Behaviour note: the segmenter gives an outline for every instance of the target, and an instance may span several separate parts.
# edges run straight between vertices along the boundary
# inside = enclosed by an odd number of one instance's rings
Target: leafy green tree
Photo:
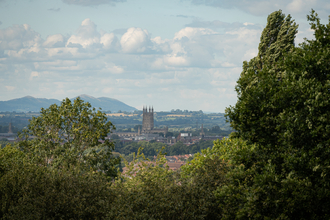
[[[226,109],[226,117],[229,117],[231,125],[236,131],[236,135],[252,141],[265,144],[264,139],[270,139],[276,142],[277,138],[275,130],[276,122],[274,118],[279,114],[281,110],[278,106],[280,100],[274,95],[279,82],[279,67],[276,62],[284,59],[284,54],[293,50],[294,46],[294,39],[297,32],[298,25],[293,22],[289,14],[286,18],[280,9],[270,14],[267,19],[267,24],[263,31],[260,39],[258,56],[247,62],[243,61],[243,70],[239,79],[237,82],[236,91],[238,95],[238,100],[235,106]],[[274,100],[275,104],[270,102]]]
[[[113,197],[113,193],[109,189],[109,184],[105,176],[95,174],[87,172],[82,175],[64,170],[50,170],[46,167],[31,163],[29,159],[23,152],[16,148],[9,145],[0,150],[0,219],[103,219],[109,209],[108,205]]]
[[[73,102],[66,98],[59,106],[55,104],[46,109],[41,109],[40,116],[31,119],[27,129],[23,134],[24,139],[19,144],[22,149],[37,163],[54,168],[66,168],[89,171],[89,170],[98,171],[105,174],[110,177],[114,177],[118,174],[115,165],[119,163],[119,159],[112,156],[112,151],[115,145],[105,137],[115,128],[113,124],[107,120],[105,113],[97,111],[78,97]],[[29,136],[33,137],[30,141]]]
[[[272,13],[268,16],[267,20],[267,24],[262,33],[258,49],[259,51],[257,56],[255,60],[257,70],[261,70],[265,67],[269,67],[273,68],[276,67],[276,62],[282,59],[284,54],[290,51],[294,45],[294,41],[298,26],[292,19],[290,15],[286,16],[280,10]]]
[[[221,215],[213,190],[222,183],[223,171],[225,166],[221,160],[203,160],[203,167],[186,168],[194,171],[189,175],[185,175],[169,170],[165,163],[166,161],[162,153],[158,154],[156,161],[152,162],[146,160],[140,149],[137,155],[131,163],[126,165],[127,171],[111,187],[116,194],[114,201],[112,202],[108,217],[111,219],[219,219]]]
[[[270,151],[276,146],[287,145],[293,146],[298,149],[312,147],[322,143],[328,145],[329,123],[329,76],[329,41],[327,41],[330,29],[329,25],[322,25],[314,10],[308,18],[311,23],[311,28],[315,30],[315,40],[307,40],[297,48],[293,48],[272,66],[263,68],[256,73],[253,69],[243,70],[236,89],[238,96],[238,100],[235,106],[231,107],[226,110],[232,127],[236,130],[235,136],[240,137],[253,143],[257,143],[263,146],[271,145]],[[274,71],[273,66],[277,66],[278,70]]]
[[[280,48],[281,56],[275,57],[275,53],[264,53],[259,49],[259,53],[266,54],[262,63],[258,57],[243,65],[243,71],[237,85],[238,101],[235,106],[227,109],[227,114],[233,128],[237,131],[233,137],[239,137],[243,140],[232,139],[236,144],[217,143],[230,154],[223,152],[227,156],[226,160],[232,164],[231,169],[227,174],[228,182],[226,186],[219,187],[216,193],[223,211],[223,219],[243,218],[264,219],[328,219],[330,215],[330,204],[328,200],[330,196],[330,180],[328,175],[330,162],[329,138],[330,134],[330,86],[329,81],[330,55],[329,48],[330,22],[326,25],[321,24],[317,15],[313,10],[308,17],[315,36],[315,40],[307,40],[296,48],[289,42],[288,46]]]
[[[6,138],[2,138],[4,139],[0,139],[0,149],[5,147],[6,145],[10,143]]]

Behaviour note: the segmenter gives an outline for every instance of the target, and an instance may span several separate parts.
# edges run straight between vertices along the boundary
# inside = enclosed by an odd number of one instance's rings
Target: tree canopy
[[[258,66],[260,57],[254,58],[249,62],[245,62],[236,90],[238,95],[238,100],[235,106],[227,109],[227,115],[233,128],[237,131],[234,136],[246,141],[247,146],[252,145],[248,151],[239,150],[230,157],[231,163],[236,165],[227,175],[233,178],[226,187],[219,188],[217,192],[220,204],[227,213],[226,218],[273,218],[292,219],[326,219],[330,217],[329,203],[327,199],[330,195],[329,179],[328,175],[330,162],[329,138],[330,134],[330,86],[329,81],[330,53],[329,46],[330,22],[326,25],[321,24],[318,16],[313,10],[308,17],[316,39],[306,41],[294,48],[292,37],[287,36],[287,46],[279,47],[284,42],[279,38],[269,44],[263,42],[265,33],[272,33],[264,30],[259,48],[259,54],[265,54],[263,59],[268,61]],[[271,49],[273,44],[281,54],[277,57],[275,51],[269,54],[263,52],[265,47],[261,45],[269,45],[266,50]],[[295,25],[290,28],[286,25],[287,31],[283,32],[293,36]],[[280,12],[273,12],[269,17],[278,16]],[[273,33],[282,33],[274,29]],[[231,199],[228,195],[235,195]]]
[[[91,108],[90,103],[84,103],[79,97],[72,102],[67,97],[59,106],[55,104],[46,109],[41,109],[40,116],[31,119],[27,129],[23,132],[24,141],[20,142],[20,147],[32,157],[39,161],[42,165],[58,168],[69,168],[80,167],[78,169],[100,171],[104,173],[108,176],[114,177],[118,174],[115,166],[119,161],[119,159],[112,157],[112,151],[115,145],[105,137],[115,128],[113,124],[107,120],[106,114]],[[28,137],[34,137],[31,139]]]

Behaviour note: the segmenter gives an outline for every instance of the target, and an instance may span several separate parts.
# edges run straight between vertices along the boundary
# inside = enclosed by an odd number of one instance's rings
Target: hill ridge
[[[55,104],[60,105],[61,101],[56,99],[38,98],[28,95],[26,96],[5,101],[0,101],[0,112],[7,112],[5,111],[11,112],[15,111],[16,112],[39,112],[41,108],[48,108],[50,105]],[[122,102],[116,99],[105,97],[96,98],[89,95],[83,94],[78,96],[87,103],[88,102],[97,109],[100,108],[104,111],[118,112],[119,110],[124,111],[131,112],[137,109]],[[77,95],[75,98],[71,98],[70,100],[73,100],[78,97]]]

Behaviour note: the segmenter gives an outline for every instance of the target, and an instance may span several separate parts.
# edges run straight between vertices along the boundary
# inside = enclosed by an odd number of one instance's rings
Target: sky
[[[235,104],[237,100],[235,86],[242,70],[242,62],[250,59],[257,55],[261,33],[266,24],[268,14],[280,9],[286,15],[290,14],[299,26],[295,44],[302,43],[304,38],[313,39],[313,34],[306,18],[312,8],[318,13],[322,23],[327,23],[330,12],[330,0],[324,0],[46,0],[0,0],[0,102],[29,95],[38,98],[53,98],[61,100],[67,97],[71,98],[84,94],[96,97],[105,97],[114,98],[139,109],[146,105],[154,107],[155,111],[167,111],[173,109],[213,112],[225,112],[225,108]]]

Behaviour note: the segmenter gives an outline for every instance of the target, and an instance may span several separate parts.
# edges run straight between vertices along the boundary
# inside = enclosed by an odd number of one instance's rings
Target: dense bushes
[[[50,170],[45,167],[32,164],[24,158],[23,154],[13,147],[8,146],[0,150],[0,196],[1,205],[0,214],[0,219],[95,219],[99,219],[104,216],[108,208],[108,201],[113,196],[108,189],[109,184],[105,178],[100,175],[89,173],[82,174],[75,170],[67,171]]]
[[[127,143],[125,144],[119,141],[120,140],[115,140],[116,144],[115,145],[115,150],[121,154],[126,155],[128,155],[132,153],[137,153],[139,149],[139,148],[143,147],[143,152],[145,156],[150,157],[156,156],[160,150],[164,147],[165,147],[163,151],[168,156],[188,154],[194,154],[198,152],[201,152],[201,150],[209,148],[213,146],[213,141],[209,140],[202,140],[199,142],[188,146],[181,142],[180,141],[172,145],[171,146],[163,143],[155,142],[149,141],[151,142],[144,141]]]
[[[192,168],[186,167],[185,173],[177,173],[163,167],[164,163],[164,158],[159,156],[156,164],[142,163],[138,169],[134,168],[132,164],[128,166],[130,168],[126,175],[131,175],[135,174],[134,178],[124,177],[124,181],[118,181],[112,188],[117,195],[111,206],[110,217],[116,219],[218,219],[221,217],[219,208],[216,202],[216,198],[213,192],[217,187],[223,183],[223,174],[226,167],[222,160],[218,158],[212,160],[207,158],[204,162],[204,166],[195,167],[194,172],[190,172]]]
[[[138,171],[134,171],[135,176],[120,176],[116,181],[111,183],[102,175],[95,173],[82,173],[75,169],[66,171],[52,170],[46,167],[31,164],[20,151],[10,146],[8,146],[0,151],[0,158],[5,160],[0,165],[1,174],[0,179],[1,210],[0,215],[3,219],[56,219],[101,219],[105,218],[116,219],[217,219],[221,216],[213,191],[224,182],[223,176],[226,167],[222,160],[207,158],[203,161],[203,166],[191,168],[188,165],[183,173],[174,172],[164,167],[164,157],[159,156],[155,165],[151,166],[146,162],[142,164]],[[133,163],[127,167],[134,169]]]

